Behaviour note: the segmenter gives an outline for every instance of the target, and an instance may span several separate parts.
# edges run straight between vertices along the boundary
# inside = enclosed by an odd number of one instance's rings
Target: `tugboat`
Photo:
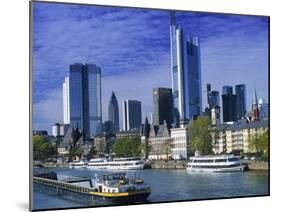
[[[105,202],[120,203],[125,203],[142,202],[146,200],[151,193],[151,189],[148,185],[144,184],[143,180],[135,177],[131,179],[127,178],[126,173],[114,173],[110,174],[103,175],[103,180],[99,180],[96,175],[96,187],[93,192],[88,193],[92,195],[97,199]]]

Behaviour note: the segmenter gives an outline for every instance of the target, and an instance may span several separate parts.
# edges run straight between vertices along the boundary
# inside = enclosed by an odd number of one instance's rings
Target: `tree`
[[[151,152],[152,148],[152,147],[149,143],[147,139],[144,141],[145,142],[141,144],[142,153],[143,153],[145,159],[147,159],[150,152]]]
[[[93,145],[88,153],[86,157],[88,161],[89,160],[93,157],[93,156],[97,154],[97,152],[94,145]]]
[[[188,126],[189,130],[189,138],[191,145],[192,150],[193,152],[197,151],[204,155],[213,153],[212,152],[212,137],[213,129],[212,127],[210,118],[207,116],[201,116],[196,119],[197,120],[192,120]]]
[[[54,157],[55,157],[56,153],[56,147],[52,145],[46,137],[37,135],[35,136],[33,136],[33,158],[34,160],[45,161],[49,158]]]
[[[140,156],[141,154],[141,141],[139,137],[135,137],[131,138],[127,137],[125,137],[117,140],[116,140],[112,146],[111,151],[113,154],[114,152],[116,156],[121,157]]]
[[[165,154],[166,158],[167,161],[170,153],[171,155],[172,150],[172,146],[170,141],[169,140],[165,140],[161,145],[161,152],[163,152]]]
[[[265,159],[263,160],[268,160],[268,151],[269,143],[268,130],[265,131],[265,132],[259,135],[257,134],[255,134],[249,137],[248,140],[249,146],[252,151],[256,151],[259,154]]]
[[[71,147],[70,145],[69,154],[69,161],[72,161],[76,156],[80,158],[82,156],[83,152],[83,150],[77,145],[74,146],[73,144]]]

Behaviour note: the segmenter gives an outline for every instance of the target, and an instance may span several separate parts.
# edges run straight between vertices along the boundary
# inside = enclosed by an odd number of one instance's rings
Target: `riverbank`
[[[156,161],[146,162],[145,164],[145,168],[148,169],[185,169],[188,162],[189,161],[184,160],[178,161],[170,160],[172,161]],[[242,163],[248,166],[249,170],[268,170],[268,162],[260,161],[256,161],[242,160]],[[43,168],[67,168],[69,165],[66,163],[44,162],[46,163],[41,162],[43,163],[36,163],[35,162],[34,167]]]
[[[249,170],[267,170],[269,169],[269,165],[268,162],[260,161],[247,161],[247,164],[249,168]],[[243,163],[245,162],[243,161],[242,161]]]

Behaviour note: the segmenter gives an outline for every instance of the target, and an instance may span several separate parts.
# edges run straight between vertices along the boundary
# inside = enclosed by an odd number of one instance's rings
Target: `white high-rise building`
[[[69,124],[70,122],[70,114],[69,97],[69,77],[65,77],[65,79],[63,85],[63,120],[64,124]]]
[[[126,131],[135,129],[139,129],[141,125],[142,116],[141,109],[141,102],[136,100],[125,100],[123,103],[123,130]]]

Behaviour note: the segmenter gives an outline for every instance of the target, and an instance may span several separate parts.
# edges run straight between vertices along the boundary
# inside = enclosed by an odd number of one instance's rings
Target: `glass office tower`
[[[78,63],[70,65],[69,83],[69,87],[70,115],[70,123],[72,127],[77,127],[83,131],[85,138],[89,138],[98,134],[101,133],[102,127],[102,120],[101,97],[101,72],[100,68],[93,64],[85,64]]]
[[[183,31],[181,27],[176,24],[176,19],[175,14],[173,11],[171,14],[170,37],[171,59],[172,87],[173,91],[174,113],[175,123],[184,123],[192,118],[201,114],[202,109],[201,86],[201,78],[200,55],[200,48],[199,41],[198,37],[193,37],[186,39]]]
[[[237,84],[239,85],[235,85],[236,102],[236,111],[237,119],[240,119],[245,116],[246,112],[246,86],[243,84]]]
[[[164,122],[165,120],[167,124],[170,128],[173,122],[173,100],[172,89],[170,88],[154,88],[153,91],[153,125],[157,125],[158,126],[164,124]]]
[[[127,131],[129,130],[136,129],[140,129],[141,124],[142,120],[141,103],[140,101],[134,100],[125,100],[123,103],[123,130]]]
[[[237,121],[236,108],[236,100],[237,96],[233,94],[233,91],[232,86],[223,86],[222,102],[223,116],[223,122],[230,122]]]

